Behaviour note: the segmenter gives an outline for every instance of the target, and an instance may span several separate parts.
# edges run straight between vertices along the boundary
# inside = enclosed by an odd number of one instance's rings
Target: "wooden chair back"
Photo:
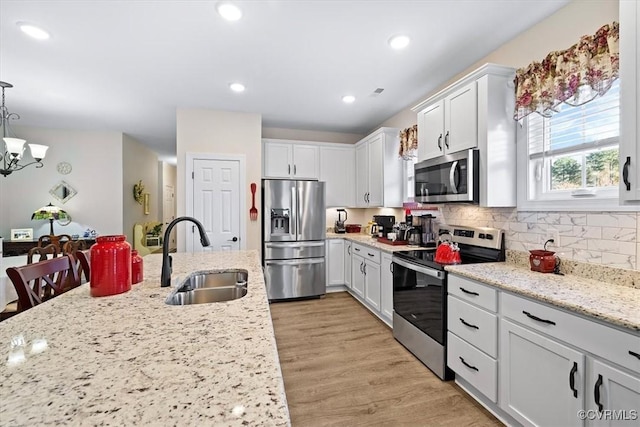
[[[64,243],[62,249],[62,254],[64,255],[71,254],[75,256],[78,251],[83,250],[86,248],[86,243],[82,240],[71,240]]]
[[[11,267],[6,269],[7,275],[12,282],[18,295],[18,312],[24,311],[61,294],[80,285],[76,262],[72,255],[67,255],[19,267]]]
[[[54,244],[58,246],[60,252],[62,252],[63,246],[66,242],[68,242],[72,240],[71,236],[66,234],[62,234],[60,235],[44,235],[39,237],[38,242],[38,246],[45,246],[49,244]]]
[[[79,276],[84,275],[85,281],[90,282],[90,250],[81,250],[76,252],[76,255],[80,265]]]
[[[43,247],[38,246],[33,248],[29,249],[27,256],[27,264],[31,264],[34,262],[38,262],[43,261],[49,259],[48,255],[52,255],[51,258],[56,258],[60,252],[58,246],[54,244],[50,244]]]

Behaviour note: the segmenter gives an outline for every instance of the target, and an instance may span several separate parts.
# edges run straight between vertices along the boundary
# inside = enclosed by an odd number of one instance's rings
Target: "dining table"
[[[8,304],[18,299],[18,296],[12,282],[8,277],[5,270],[10,267],[15,267],[22,266],[27,264],[27,255],[18,255],[20,256],[0,257],[0,311],[4,310]]]

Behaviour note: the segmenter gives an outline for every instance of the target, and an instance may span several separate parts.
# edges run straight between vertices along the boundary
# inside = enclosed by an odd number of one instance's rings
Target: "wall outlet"
[[[544,241],[543,244],[549,240],[552,239],[553,241],[548,243],[546,246],[547,251],[548,250],[557,250],[560,246],[560,239],[558,231],[553,230],[549,230],[545,235]]]

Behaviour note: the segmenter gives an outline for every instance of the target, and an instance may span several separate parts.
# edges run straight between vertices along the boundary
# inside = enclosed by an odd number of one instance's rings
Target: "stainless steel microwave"
[[[459,202],[479,203],[479,150],[470,149],[463,151],[446,155],[416,163],[414,179],[415,185],[415,202],[426,203]]]

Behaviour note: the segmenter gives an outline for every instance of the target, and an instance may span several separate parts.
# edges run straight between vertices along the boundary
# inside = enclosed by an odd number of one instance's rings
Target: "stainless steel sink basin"
[[[182,305],[197,304],[228,301],[241,298],[247,294],[247,283],[248,273],[246,270],[236,269],[237,270],[213,271],[207,271],[194,273],[186,277],[182,283],[169,296],[165,302],[171,305]]]

